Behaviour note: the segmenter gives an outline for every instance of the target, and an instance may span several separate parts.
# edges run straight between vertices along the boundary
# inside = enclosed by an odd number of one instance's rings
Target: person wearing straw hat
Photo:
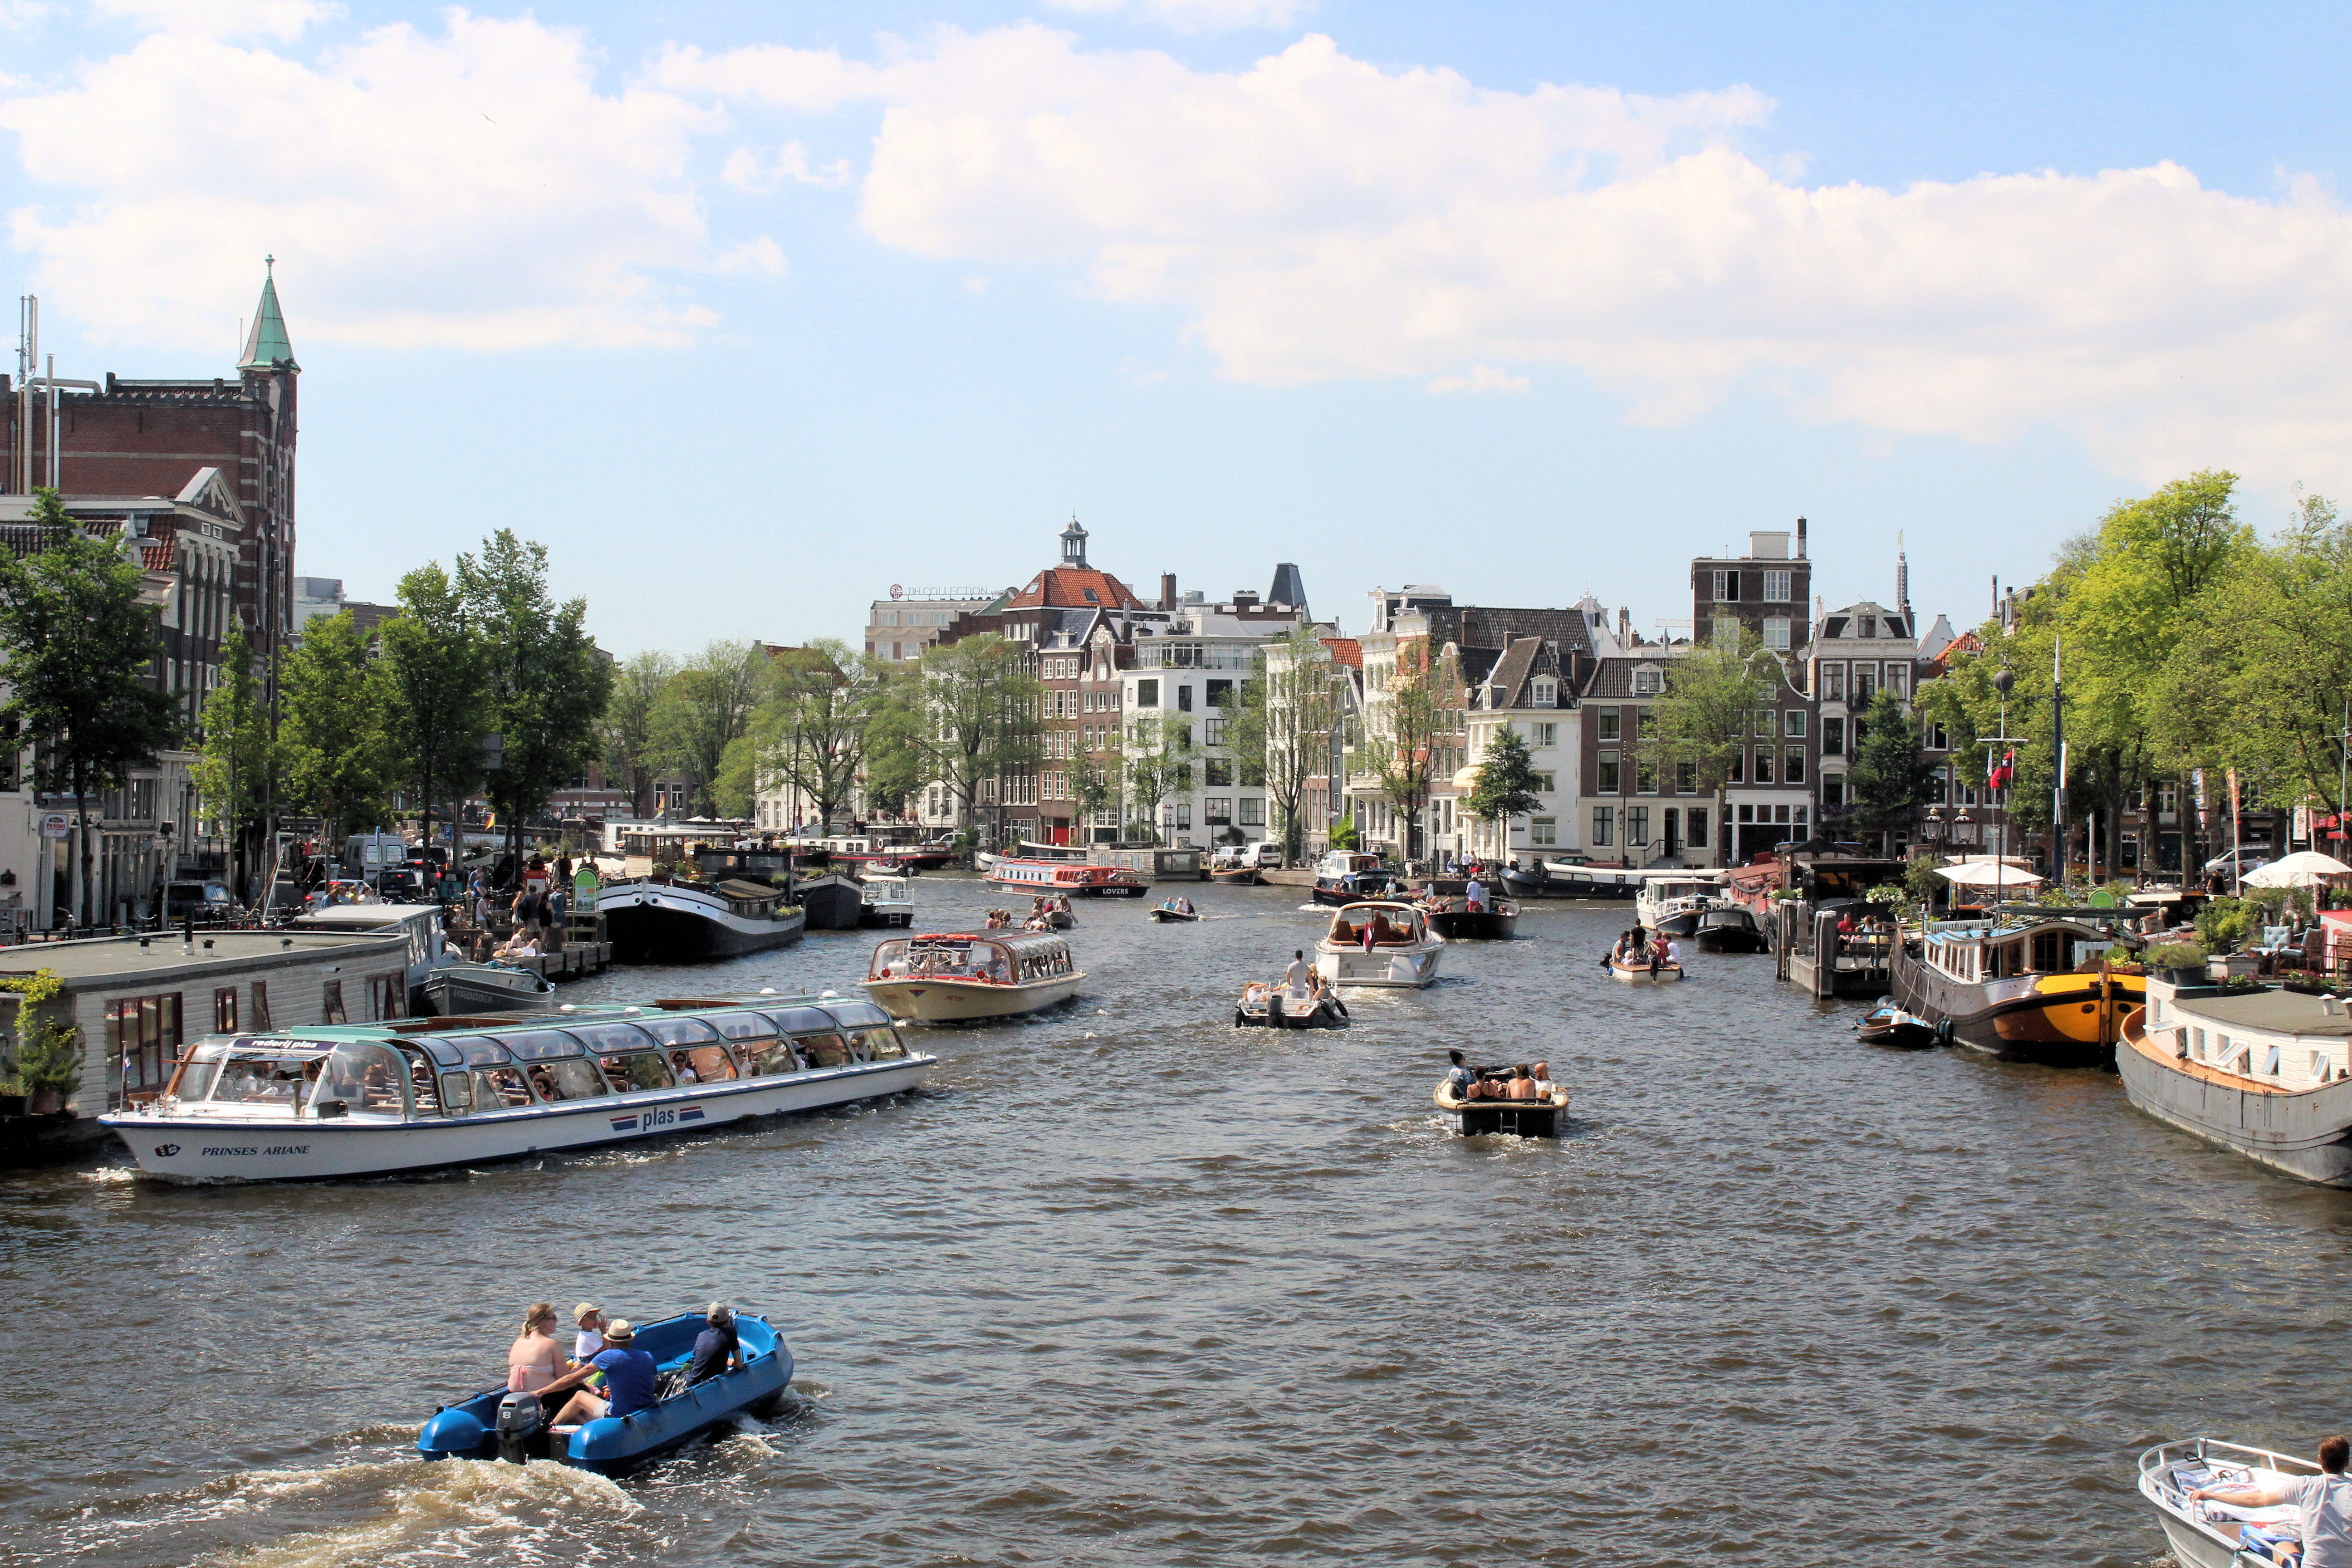
[[[651,1355],[634,1347],[635,1327],[625,1319],[613,1318],[604,1324],[602,1333],[605,1347],[587,1363],[551,1384],[542,1393],[578,1389],[552,1422],[557,1426],[585,1423],[610,1415],[621,1418],[656,1404],[656,1366]],[[602,1397],[582,1386],[599,1371],[605,1376],[606,1394]]]
[[[601,1306],[592,1301],[583,1301],[574,1308],[575,1342],[572,1359],[575,1365],[585,1364],[605,1346],[601,1331],[606,1321]]]

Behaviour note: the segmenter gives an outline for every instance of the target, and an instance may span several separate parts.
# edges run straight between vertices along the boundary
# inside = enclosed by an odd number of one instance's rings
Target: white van
[[[1255,843],[1220,847],[1213,854],[1212,869],[1235,869],[1251,867],[1261,870],[1283,868],[1284,859],[1281,846],[1272,841],[1259,841]]]

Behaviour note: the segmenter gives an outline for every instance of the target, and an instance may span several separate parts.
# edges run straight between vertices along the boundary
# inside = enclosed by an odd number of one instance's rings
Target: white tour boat
[[[1694,935],[1705,912],[1728,904],[1718,872],[1676,869],[1643,871],[1635,900],[1640,926],[1663,936],[1686,937]]]
[[[866,927],[899,928],[911,926],[914,910],[908,878],[901,876],[875,876],[864,879],[859,924]]]
[[[1420,988],[1433,984],[1446,940],[1429,929],[1423,911],[1411,904],[1391,900],[1370,900],[1347,903],[1334,912],[1328,931],[1317,943],[1316,967],[1328,982],[1342,985]]]
[[[882,1010],[855,998],[761,997],[757,1004],[706,1002],[591,1006],[453,1029],[415,1019],[204,1038],[189,1048],[163,1095],[147,1107],[101,1117],[123,1140],[145,1173],[201,1180],[282,1180],[366,1176],[452,1166],[621,1142],[879,1097],[918,1087],[937,1058],[908,1050]]]
[[[2189,1493],[2216,1487],[2268,1488],[2302,1481],[2322,1473],[2313,1461],[2205,1437],[2154,1446],[2139,1458],[2138,1490],[2155,1509],[2174,1556],[2188,1568],[2235,1568],[2235,1564],[2272,1562],[2269,1556],[2241,1555],[2242,1532],[2248,1527],[2294,1526],[2296,1511],[2291,1503],[2248,1509],[2220,1499],[2192,1501]]]
[[[929,933],[886,940],[876,946],[865,991],[896,1018],[930,1023],[979,1021],[1028,1014],[1068,1001],[1086,976],[1076,965],[1066,940],[1054,931],[1023,931],[1009,930],[974,933]]]

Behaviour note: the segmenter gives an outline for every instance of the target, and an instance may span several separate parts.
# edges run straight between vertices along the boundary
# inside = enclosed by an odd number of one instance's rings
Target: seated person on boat
[[[1516,1100],[1532,1100],[1538,1097],[1528,1067],[1523,1064],[1513,1068],[1513,1074],[1504,1087],[1504,1098]]]
[[[732,1311],[726,1303],[714,1301],[709,1305],[706,1315],[707,1326],[695,1340],[686,1384],[689,1387],[745,1364]]]
[[[509,1352],[509,1372],[507,1386],[509,1391],[545,1394],[551,1384],[572,1369],[553,1334],[560,1319],[552,1303],[541,1301],[527,1308],[520,1333]],[[546,1405],[551,1412],[562,1400],[560,1394]]]
[[[1478,1081],[1476,1072],[1465,1063],[1464,1054],[1457,1049],[1448,1051],[1450,1065],[1445,1080],[1452,1088],[1456,1098],[1471,1098]]]
[[[2225,1485],[2197,1489],[2189,1494],[2192,1501],[2212,1500],[2241,1509],[2261,1509],[2292,1504],[2296,1511],[2294,1540],[2301,1543],[2300,1568],[2352,1568],[2352,1477],[2347,1474],[2347,1464],[2352,1464],[2352,1438],[2336,1434],[2322,1440],[2315,1455],[2323,1474],[2314,1477],[2288,1478],[2273,1486]]]
[[[558,1378],[542,1390],[542,1394],[577,1390],[554,1419],[557,1426],[583,1424],[608,1416],[624,1417],[656,1405],[656,1368],[652,1356],[634,1347],[635,1329],[626,1320],[614,1318],[602,1330],[604,1347],[585,1365]],[[606,1394],[602,1397],[583,1386],[599,1371],[604,1375]]]

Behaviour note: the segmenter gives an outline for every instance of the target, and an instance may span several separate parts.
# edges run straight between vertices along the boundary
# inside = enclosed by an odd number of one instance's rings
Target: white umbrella
[[[2041,884],[2044,879],[2021,867],[1989,861],[1968,862],[1937,868],[1937,874],[1957,885],[1972,887],[1984,886],[2016,886],[2021,888]]]
[[[2315,886],[2327,877],[2352,875],[2352,867],[2327,855],[2313,851],[2305,851],[2292,854],[2246,875],[2242,880],[2249,885],[2268,888],[2302,887]]]

